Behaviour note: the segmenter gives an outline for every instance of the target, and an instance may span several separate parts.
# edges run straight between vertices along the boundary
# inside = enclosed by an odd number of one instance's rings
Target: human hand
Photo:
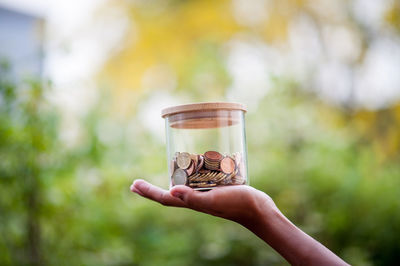
[[[175,186],[169,191],[162,189],[147,182],[139,179],[134,181],[130,188],[132,192],[167,206],[182,207],[191,209],[231,220],[239,223],[246,227],[262,239],[277,251],[293,265],[348,265],[328,249],[318,242],[303,232],[289,221],[279,210],[269,196],[258,190],[249,186],[241,185],[218,187],[206,192],[196,191],[189,187],[182,185]]]
[[[134,181],[131,187],[131,191],[151,200],[158,202],[165,206],[169,206],[189,208],[194,210],[235,221],[245,226],[258,220],[261,212],[264,216],[267,209],[276,209],[276,206],[270,197],[264,193],[247,185],[241,185],[218,187],[206,192],[202,191],[196,191],[189,187],[182,185],[174,186],[170,191],[162,189],[143,180],[139,179]]]

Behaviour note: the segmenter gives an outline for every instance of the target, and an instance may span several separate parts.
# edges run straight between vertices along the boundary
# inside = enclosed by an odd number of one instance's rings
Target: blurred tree
[[[232,82],[226,60],[226,44],[235,34],[251,36],[270,44],[283,45],[288,36],[291,20],[300,15],[309,16],[323,32],[321,24],[343,23],[361,31],[364,49],[354,64],[362,60],[369,43],[369,29],[357,24],[351,16],[323,3],[336,3],[348,9],[353,1],[322,2],[294,1],[271,1],[269,16],[263,18],[262,13],[241,20],[237,10],[232,11],[232,1],[112,1],[130,10],[132,17],[132,27],[125,41],[99,74],[99,79],[114,90],[99,90],[98,99],[79,120],[76,127],[61,126],[58,110],[47,102],[47,87],[35,82],[15,84],[7,78],[7,69],[3,67],[0,72],[0,265],[48,264],[53,265],[287,265],[279,255],[250,233],[237,225],[212,217],[179,209],[170,209],[133,196],[127,189],[133,178],[141,177],[163,186],[167,186],[164,144],[146,128],[146,122],[135,114],[143,112],[143,105],[136,104],[159,93],[168,93],[175,97],[185,96],[195,101],[213,100],[225,98]],[[339,107],[321,101],[319,95],[306,90],[304,84],[291,77],[274,77],[267,95],[258,97],[259,106],[247,114],[247,127],[251,184],[271,195],[285,214],[297,224],[353,265],[394,265],[399,261],[400,223],[400,162],[400,104],[395,104],[377,111],[352,109],[352,100]],[[115,114],[115,106],[128,105],[129,115],[123,118]],[[74,146],[62,139],[62,133],[72,133],[79,136]],[[385,15],[388,22],[396,28],[396,6]],[[131,90],[134,97],[126,99]]]
[[[221,96],[229,81],[223,63],[223,56],[220,45],[230,39],[240,28],[235,22],[229,8],[228,1],[211,2],[207,1],[170,1],[163,3],[156,1],[141,1],[134,3],[122,2],[129,10],[134,22],[128,34],[121,51],[116,54],[106,65],[104,69],[105,76],[116,91],[131,90],[137,90],[141,91],[148,89],[143,79],[147,72],[153,67],[161,65],[171,69],[173,76],[177,76],[178,90],[182,91],[188,89],[199,98],[211,98]],[[193,81],[200,75],[209,75],[211,79],[210,84],[215,90],[210,90],[211,94],[205,95],[200,87]]]
[[[6,259],[0,264],[9,264],[13,261],[18,264],[38,265],[43,263],[43,256],[40,221],[44,203],[43,198],[44,189],[43,185],[51,170],[50,162],[56,151],[57,115],[48,105],[44,97],[44,88],[36,81],[27,82],[18,86],[8,79],[7,73],[9,68],[7,64],[2,64],[0,74],[0,125],[0,177],[2,185],[1,201],[1,231],[2,237],[5,242],[5,246],[1,246],[3,256],[0,259]]]

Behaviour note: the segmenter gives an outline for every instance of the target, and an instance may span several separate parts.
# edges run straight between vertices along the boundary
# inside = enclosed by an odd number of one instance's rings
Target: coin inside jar
[[[186,170],[186,172],[188,176],[192,175],[195,169],[195,163],[192,159],[190,165]]]
[[[227,174],[231,174],[235,169],[235,163],[233,159],[229,157],[225,157],[224,160],[223,158],[220,164],[220,167],[223,172]]]
[[[196,172],[200,170],[203,166],[204,162],[204,157],[202,155],[198,155],[198,163],[196,168]]]
[[[172,181],[173,185],[185,185],[187,181],[187,175],[185,171],[179,168],[175,170],[172,176]]]
[[[218,170],[220,166],[220,161],[222,160],[223,156],[219,152],[213,151],[208,151],[204,153],[204,159],[206,168],[212,170]]]
[[[220,161],[223,157],[219,152],[213,151],[208,151],[204,153],[205,158],[210,161]]]
[[[179,168],[183,169],[187,169],[190,165],[191,161],[190,154],[186,152],[182,152],[178,154],[177,159],[177,164]]]
[[[198,162],[198,155],[196,154],[190,154],[191,161],[192,159],[195,164],[195,168]]]
[[[203,154],[199,154],[184,152],[176,152],[171,162],[170,168],[172,173],[171,178],[171,185],[186,185],[198,190],[204,189],[216,186],[235,185],[246,184],[245,171],[245,167],[240,152],[225,155],[215,151],[208,151]]]

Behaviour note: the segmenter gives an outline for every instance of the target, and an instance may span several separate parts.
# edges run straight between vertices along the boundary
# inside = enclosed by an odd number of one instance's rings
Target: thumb
[[[188,207],[196,210],[203,211],[207,210],[211,204],[212,198],[212,194],[211,196],[208,192],[204,192],[196,191],[191,188],[184,185],[175,185],[170,191],[170,192],[172,196],[180,198],[181,200],[185,202]]]
[[[175,197],[179,198],[184,201],[188,194],[194,192],[193,189],[184,185],[176,185],[170,190],[170,194]]]

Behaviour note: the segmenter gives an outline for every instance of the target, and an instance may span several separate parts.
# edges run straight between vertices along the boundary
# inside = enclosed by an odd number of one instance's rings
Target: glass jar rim
[[[162,109],[161,114],[162,117],[164,118],[171,115],[180,113],[193,112],[199,112],[215,110],[239,110],[247,113],[247,109],[245,105],[240,103],[232,102],[202,102],[200,103],[195,103],[173,106]]]

